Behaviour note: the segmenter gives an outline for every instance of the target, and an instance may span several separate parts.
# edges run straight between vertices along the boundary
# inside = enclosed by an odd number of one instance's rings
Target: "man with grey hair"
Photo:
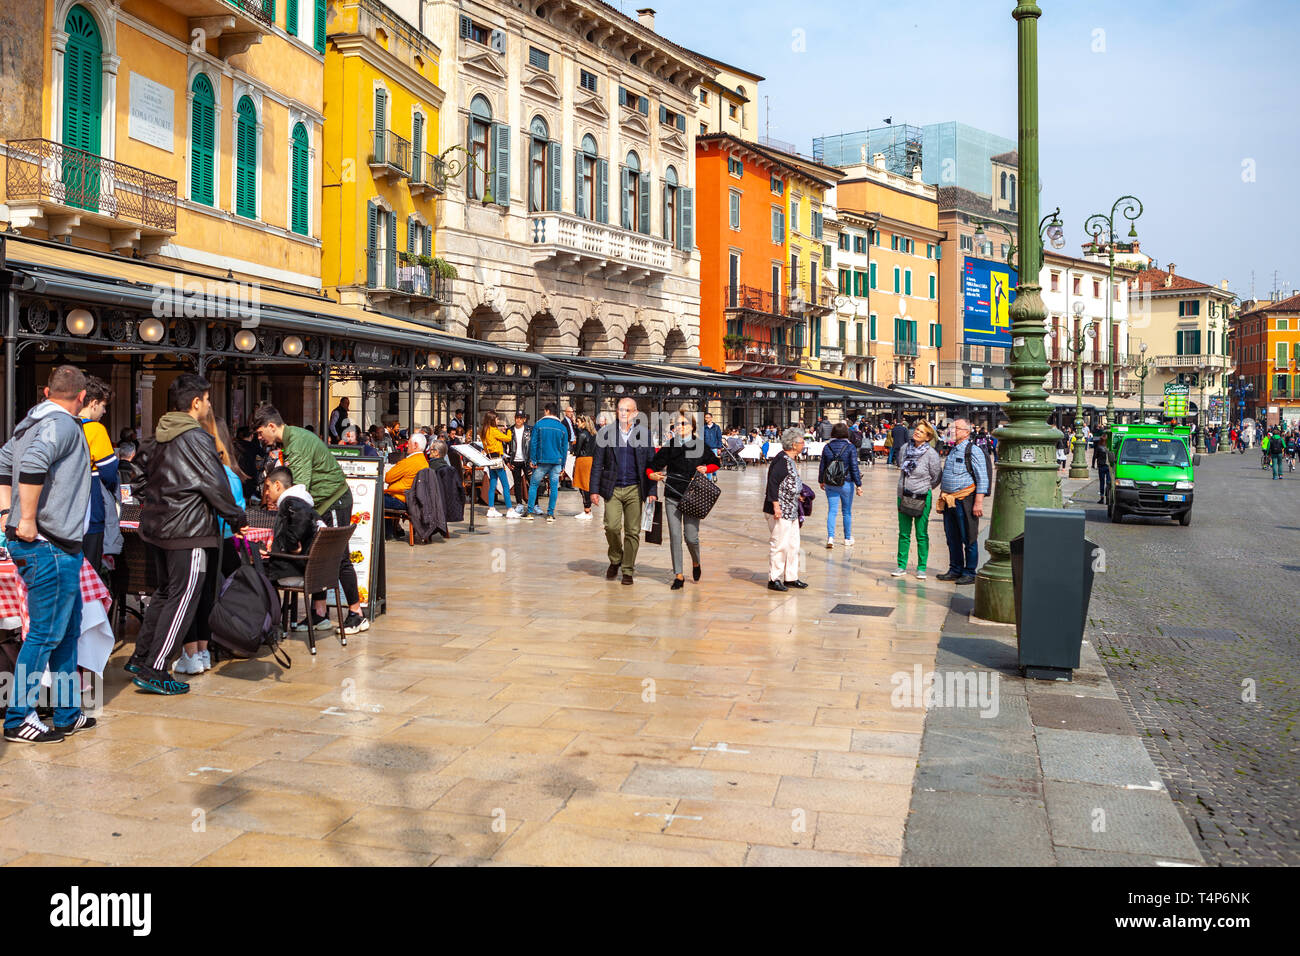
[[[790,588],[804,589],[809,586],[798,577],[800,544],[799,525],[799,498],[803,485],[794,462],[805,446],[805,436],[802,428],[790,427],[783,432],[780,439],[782,450],[773,457],[768,466],[767,480],[762,509],[767,518],[769,529],[769,590],[785,592]]]
[[[958,418],[951,425],[956,443],[944,461],[936,510],[942,513],[945,533],[950,555],[949,571],[937,576],[938,580],[952,581],[959,585],[975,584],[978,555],[978,524],[983,512],[983,502],[990,489],[991,476],[985,452],[971,441],[969,421]]]
[[[605,577],[612,581],[622,569],[622,584],[632,586],[640,537],[643,505],[655,502],[655,487],[648,477],[648,465],[653,453],[646,424],[638,415],[636,401],[631,398],[623,398],[617,404],[617,420],[599,431],[590,477],[593,504],[605,499],[604,519],[609,561]]]

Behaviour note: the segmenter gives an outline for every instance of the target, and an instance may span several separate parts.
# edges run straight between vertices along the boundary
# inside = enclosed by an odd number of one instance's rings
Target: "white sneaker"
[[[487,511],[485,516],[488,518],[499,518],[503,517],[503,513],[494,508],[489,508]]]
[[[575,519],[580,521],[585,520],[590,520],[591,518],[590,513],[581,512],[575,515]]]
[[[518,520],[521,516],[521,512],[511,509],[504,514],[507,519],[513,519]]]
[[[906,575],[906,570],[902,568],[898,568],[891,572],[891,577],[898,578],[902,577]]]
[[[834,545],[834,538],[828,538],[826,545],[826,549],[833,549]]]
[[[854,543],[854,539],[850,537],[843,540],[843,544],[846,546],[852,546]]]
[[[210,651],[206,649],[198,653],[203,665],[205,671],[212,669]]]
[[[918,570],[915,576],[917,580],[926,580],[927,576],[924,570]]]
[[[198,655],[192,657],[183,652],[173,669],[177,673],[191,675],[203,673],[203,666],[201,660]]]

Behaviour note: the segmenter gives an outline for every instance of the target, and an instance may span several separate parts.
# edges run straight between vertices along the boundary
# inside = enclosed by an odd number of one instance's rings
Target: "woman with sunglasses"
[[[693,580],[698,581],[701,576],[699,541],[699,518],[682,515],[677,509],[695,472],[706,475],[717,471],[720,463],[714,453],[697,437],[694,414],[683,410],[674,423],[672,440],[657,451],[649,463],[647,473],[652,481],[665,481],[665,510],[674,575],[670,588],[676,590],[684,588],[684,579],[681,542],[684,535],[693,563]]]

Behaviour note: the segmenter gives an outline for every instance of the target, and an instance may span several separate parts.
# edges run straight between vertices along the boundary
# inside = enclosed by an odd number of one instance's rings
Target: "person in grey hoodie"
[[[930,443],[936,434],[929,422],[921,421],[914,427],[909,440],[897,450],[900,473],[898,484],[899,532],[896,570],[890,573],[894,577],[903,577],[906,573],[912,532],[915,527],[917,543],[917,580],[925,580],[929,546],[928,524],[932,501],[932,489],[939,485],[943,468],[942,459]],[[903,509],[905,496],[912,502],[923,499],[919,516],[905,513]]]
[[[53,369],[44,392],[47,399],[29,412],[0,451],[0,512],[4,517],[9,552],[16,560],[27,591],[30,625],[15,665],[13,695],[5,716],[4,739],[20,743],[45,743],[62,741],[66,735],[94,727],[96,720],[82,714],[77,666],[77,643],[81,628],[80,574],[83,561],[83,539],[92,491],[89,452],[77,414],[85,403],[86,377],[80,369],[66,364]],[[52,676],[53,728],[43,723],[36,714],[36,695],[47,666]]]

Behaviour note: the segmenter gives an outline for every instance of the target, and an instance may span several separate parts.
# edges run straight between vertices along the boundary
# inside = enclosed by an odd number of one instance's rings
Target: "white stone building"
[[[460,271],[446,325],[451,333],[552,354],[695,362],[699,353],[699,255],[694,245],[693,199],[697,90],[717,69],[654,33],[654,11],[642,10],[637,21],[596,0],[466,0],[425,3],[420,27],[442,48],[440,146],[463,145],[448,160],[473,159],[471,169],[451,182],[438,206],[436,249]]]

